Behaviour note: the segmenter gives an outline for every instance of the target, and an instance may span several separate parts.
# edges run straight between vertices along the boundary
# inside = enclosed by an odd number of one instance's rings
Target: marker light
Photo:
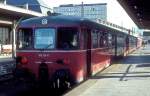
[[[69,64],[70,62],[70,60],[69,59],[65,59],[63,60],[64,64]]]
[[[27,58],[26,57],[22,57],[21,62],[21,64],[27,64],[28,62]]]

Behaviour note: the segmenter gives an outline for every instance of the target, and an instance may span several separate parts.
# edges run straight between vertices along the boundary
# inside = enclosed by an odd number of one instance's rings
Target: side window
[[[108,33],[106,32],[104,32],[104,47],[108,47]]]
[[[108,33],[106,31],[102,30],[101,30],[99,34],[99,46],[102,47],[107,47],[108,45],[109,40],[108,39]]]
[[[92,39],[91,37],[92,41],[92,48],[97,48],[98,46],[98,31],[97,30],[93,30],[91,35]]]
[[[77,49],[79,47],[78,38],[78,33],[79,33],[77,28],[65,27],[61,27],[57,29],[57,48],[60,49],[68,49],[66,50],[73,49]]]
[[[108,47],[112,47],[112,45],[113,39],[112,34],[108,33]]]
[[[92,44],[91,39],[91,29],[86,28],[82,28],[81,31],[80,35],[81,34],[80,40],[81,48],[82,49],[90,49],[91,47],[91,42]]]
[[[115,43],[116,43],[115,39],[115,35],[113,33],[112,35],[112,47],[115,47]]]
[[[87,29],[82,29],[81,35],[82,33],[82,39],[81,43],[83,44],[83,49],[87,49],[89,44],[88,43],[88,34],[89,30]]]
[[[99,34],[99,46],[102,47],[104,46],[103,41],[104,40],[103,31],[100,31]]]
[[[120,35],[117,35],[117,44],[119,47],[123,47],[125,44],[125,39],[123,35],[122,34],[118,34]]]

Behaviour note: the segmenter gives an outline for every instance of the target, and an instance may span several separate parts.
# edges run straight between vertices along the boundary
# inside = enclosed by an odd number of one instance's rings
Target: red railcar
[[[88,77],[95,74],[101,70],[109,66],[113,57],[119,56],[123,56],[126,51],[129,50],[129,40],[125,40],[130,36],[127,34],[113,29],[86,19],[70,16],[49,16],[45,17],[41,17],[29,19],[25,20],[20,23],[18,27],[17,38],[17,50],[16,54],[17,58],[17,66],[16,70],[20,71],[15,71],[16,75],[20,74],[28,74],[28,76],[34,76],[38,80],[49,80],[53,83],[56,83],[57,79],[62,80],[62,83],[67,82],[71,84],[74,83],[78,83],[84,80]]]

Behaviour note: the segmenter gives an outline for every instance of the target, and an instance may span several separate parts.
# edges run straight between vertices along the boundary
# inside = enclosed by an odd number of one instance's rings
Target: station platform
[[[0,54],[0,63],[9,61],[13,61],[15,59],[12,58],[12,54],[7,54],[9,55],[5,54]]]
[[[150,96],[150,55],[150,45],[146,45],[145,48],[141,48],[137,50],[128,56],[121,60],[117,63],[112,65],[103,71],[90,78],[75,88],[72,89],[72,90],[62,96]]]
[[[12,74],[11,76],[13,70],[15,67],[15,59],[13,59],[11,54],[1,54],[0,57],[0,81],[2,81],[12,78]]]

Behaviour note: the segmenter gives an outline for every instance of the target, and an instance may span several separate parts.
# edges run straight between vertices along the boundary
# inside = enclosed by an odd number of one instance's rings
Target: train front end
[[[70,26],[71,27],[46,27],[26,28],[22,27],[18,28],[17,37],[17,50],[16,54],[17,70],[21,70],[23,72],[16,72],[17,75],[23,76],[27,74],[33,77],[40,82],[49,82],[49,80],[56,84],[52,87],[60,87],[60,85],[57,81],[61,79],[62,83],[65,83],[62,86],[68,82],[71,84],[83,81],[84,78],[86,73],[84,73],[86,69],[85,66],[86,62],[85,60],[86,58],[85,51],[78,50],[80,49],[79,36],[79,28]]]

